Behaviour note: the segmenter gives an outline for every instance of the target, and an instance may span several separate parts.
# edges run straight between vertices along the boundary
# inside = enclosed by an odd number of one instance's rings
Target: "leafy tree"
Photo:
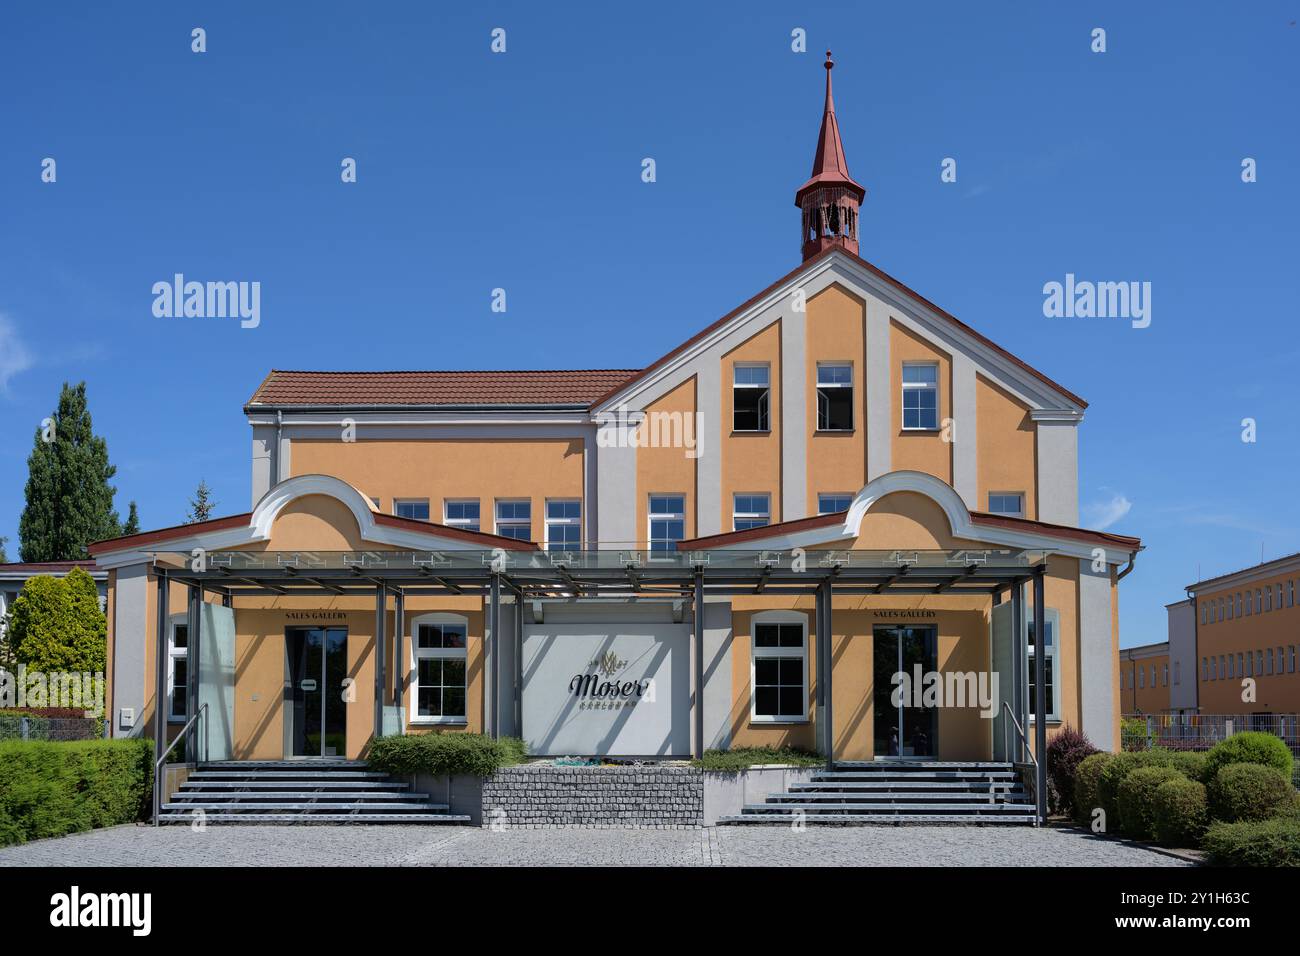
[[[0,564],[7,563],[9,561],[5,547],[8,540],[8,536],[0,536]]]
[[[121,532],[122,535],[130,535],[140,533],[140,525],[137,507],[137,503],[134,501],[129,502],[129,511],[127,521],[123,526]]]
[[[33,450],[28,460],[29,474],[25,490],[26,503],[19,522],[20,559],[29,562],[84,559],[88,543],[118,536],[120,531],[118,516],[112,506],[116,488],[108,483],[117,470],[109,461],[105,440],[95,435],[87,406],[85,382],[73,387],[64,382],[57,407],[48,427],[43,422],[36,432]]]
[[[211,489],[207,486],[205,481],[201,479],[194,498],[190,502],[190,512],[185,523],[195,523],[209,520],[217,503],[211,499]]]
[[[74,568],[63,578],[41,575],[28,579],[13,606],[6,636],[16,662],[26,664],[29,669],[43,671],[104,672],[106,664],[106,619],[100,609],[97,589],[94,580],[82,568]]]

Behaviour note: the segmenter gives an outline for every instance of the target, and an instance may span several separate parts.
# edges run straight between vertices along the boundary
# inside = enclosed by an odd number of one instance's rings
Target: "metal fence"
[[[0,714],[0,740],[73,741],[94,739],[104,736],[106,724],[102,717],[47,717],[34,715]]]
[[[1294,756],[1300,759],[1300,718],[1295,714],[1266,714],[1125,715],[1122,722],[1121,745],[1123,750],[1141,750],[1156,746],[1169,749],[1186,750],[1207,750],[1227,737],[1243,731],[1258,731],[1271,733],[1280,738],[1289,748]]]

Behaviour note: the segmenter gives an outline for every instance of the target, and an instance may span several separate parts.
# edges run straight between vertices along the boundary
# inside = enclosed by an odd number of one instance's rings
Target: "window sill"
[[[732,436],[745,436],[749,435],[758,436],[764,436],[772,434],[770,429],[739,429],[733,428],[731,432]]]
[[[447,718],[427,717],[418,717],[409,719],[410,726],[466,726],[468,722],[467,718],[451,717]]]
[[[857,431],[853,428],[838,429],[830,428],[819,428],[814,430],[814,435],[834,436],[839,435],[853,435]]]
[[[900,431],[905,434],[937,434],[942,430],[938,427],[910,428],[905,426],[901,426]]]
[[[812,721],[805,717],[794,718],[796,717],[768,717],[755,715],[751,715],[750,722],[753,724],[776,725],[799,725],[808,724]]]

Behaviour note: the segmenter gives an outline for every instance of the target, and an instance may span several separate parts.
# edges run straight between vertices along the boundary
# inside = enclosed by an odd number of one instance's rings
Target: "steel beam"
[[[1047,815],[1046,721],[1046,663],[1044,589],[1044,572],[1041,568],[1035,572],[1033,580],[1034,597],[1035,685],[1035,736],[1036,780],[1035,793],[1039,823],[1045,822]]]

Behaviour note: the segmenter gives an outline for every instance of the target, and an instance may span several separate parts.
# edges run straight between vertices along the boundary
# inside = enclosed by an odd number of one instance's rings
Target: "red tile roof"
[[[273,369],[249,401],[247,406],[350,406],[559,405],[588,406],[592,401],[640,373],[636,369],[452,371],[396,371],[372,372],[298,371]]]
[[[89,571],[95,570],[95,561],[90,559],[64,561],[0,563],[0,575],[19,574],[37,574],[66,573],[74,568],[79,568]]]

